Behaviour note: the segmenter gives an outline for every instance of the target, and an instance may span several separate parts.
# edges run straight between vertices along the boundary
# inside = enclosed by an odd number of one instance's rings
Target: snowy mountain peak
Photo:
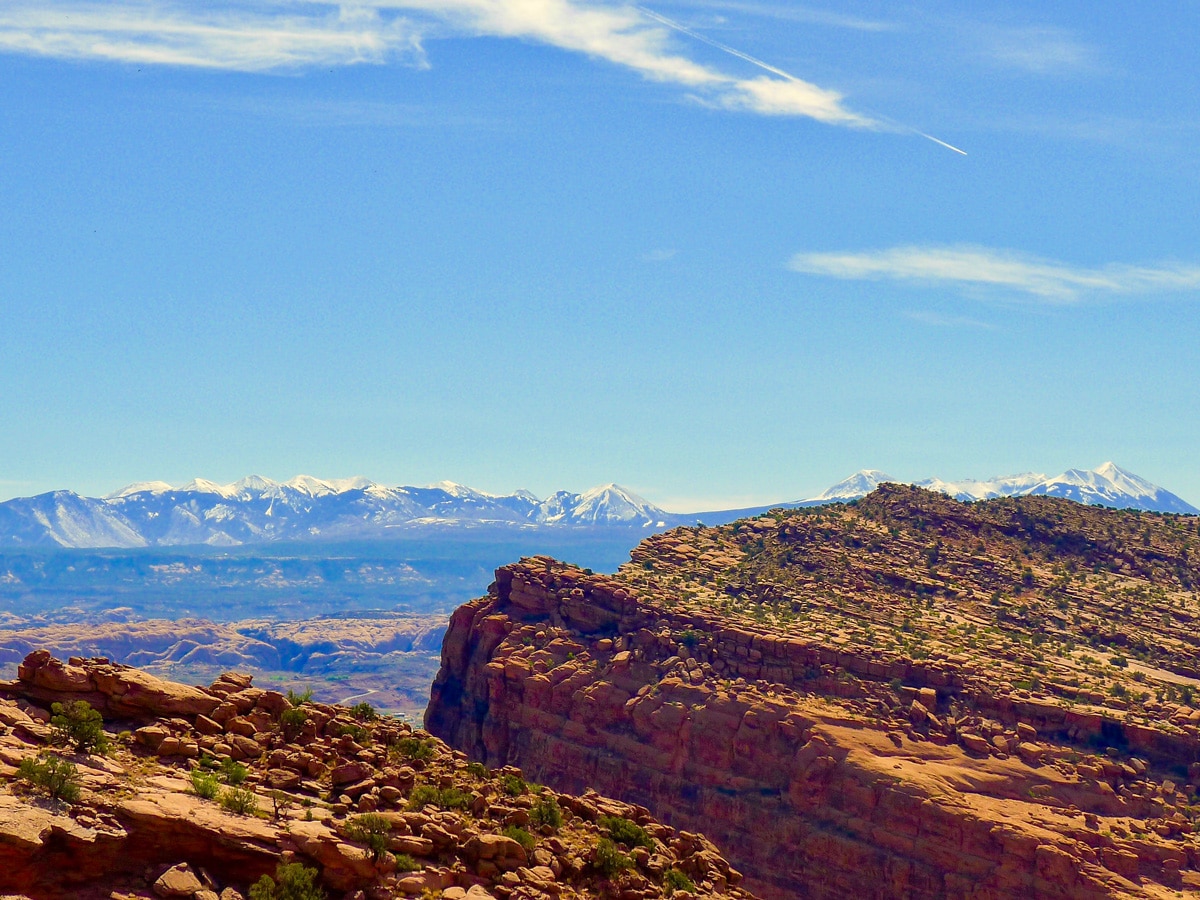
[[[1029,493],[1050,496],[1064,497],[1084,504],[1139,509],[1163,512],[1195,514],[1200,511],[1177,496],[1138,476],[1123,469],[1111,462],[1107,462],[1093,470],[1070,469],[1055,478],[1048,479],[1031,489]]]
[[[335,479],[321,479],[308,475],[300,474],[284,482],[280,486],[314,498],[334,494],[339,494],[352,490],[366,490],[373,486],[373,482],[363,476]]]
[[[856,499],[870,493],[883,483],[896,482],[893,478],[880,470],[864,469],[830,487],[813,499],[815,501],[829,501]]]
[[[118,499],[141,493],[161,494],[173,490],[173,486],[163,481],[145,481],[132,483],[108,495],[104,498],[109,500]]]
[[[1092,471],[1097,477],[1105,480],[1126,493],[1152,496],[1158,488],[1150,482],[1124,469],[1109,460]]]
[[[190,492],[214,494],[227,498],[236,497],[237,491],[233,485],[220,485],[212,481],[201,478],[196,478],[177,489],[181,492]]]
[[[631,491],[614,483],[590,488],[579,496],[570,514],[571,521],[593,524],[618,522],[651,524],[665,520],[669,515]]]
[[[225,486],[225,490],[232,490],[236,495],[249,494],[262,494],[280,486],[278,482],[259,475],[251,475],[242,478],[230,485]]]
[[[947,494],[961,500],[970,501],[1023,494],[1039,483],[1045,480],[1046,476],[1040,473],[1025,473],[1018,475],[1000,476],[983,480],[967,479],[949,482],[934,477],[913,483],[917,486]]]
[[[900,482],[947,494],[963,501],[974,501],[1010,496],[1040,495],[1061,497],[1085,504],[1173,513],[1196,514],[1200,511],[1173,494],[1109,461],[1092,470],[1070,469],[1053,479],[1037,473],[1004,476],[983,480],[968,479],[953,481],[930,478],[913,482]],[[881,483],[894,480],[876,470],[864,470],[835,485],[805,503],[809,504],[854,500],[867,495]]]
[[[430,488],[443,491],[453,497],[460,499],[476,499],[491,498],[496,495],[488,494],[449,480],[444,480],[427,486]]]

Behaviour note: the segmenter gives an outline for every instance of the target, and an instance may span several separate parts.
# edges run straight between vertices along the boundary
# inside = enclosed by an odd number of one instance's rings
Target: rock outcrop
[[[1200,887],[1200,847],[1193,833],[1200,813],[1200,712],[1191,706],[1200,641],[1197,633],[1200,529],[1194,518],[1088,509],[1042,497],[966,505],[916,489],[888,486],[856,505],[774,514],[716,529],[685,528],[646,540],[616,576],[597,576],[540,556],[501,568],[488,594],[453,613],[426,721],[428,730],[490,765],[514,764],[561,790],[592,788],[646,807],[675,827],[703,829],[767,898],[980,898],[1164,896]]]
[[[171,680],[204,685],[223,670],[249,671],[261,680],[314,688],[316,698],[333,702],[357,694],[368,696],[375,706],[418,722],[425,707],[446,622],[446,615],[413,615],[390,612],[346,613],[293,621],[244,620],[222,624],[200,619],[142,619],[126,608],[99,614],[74,611],[80,617],[68,623],[71,611],[59,611],[49,623],[44,617],[23,617],[0,612],[0,665],[18,664],[34,650],[49,650],[61,657],[104,657]]]
[[[660,825],[645,809],[591,793],[568,795],[525,782],[519,769],[490,770],[408,724],[376,715],[369,706],[337,707],[254,687],[249,676],[227,673],[206,689],[173,684],[102,658],[59,660],[40,650],[25,659],[14,682],[0,684],[0,896],[16,892],[30,900],[175,897],[193,900],[240,900],[257,880],[294,861],[312,869],[328,894],[357,900],[440,895],[447,900],[543,900],[608,896],[637,900],[723,895],[731,900],[754,900],[739,885],[741,877],[704,837]],[[108,752],[70,752],[61,739],[85,713],[80,701],[103,713]],[[35,775],[35,767],[73,765],[69,792]]]

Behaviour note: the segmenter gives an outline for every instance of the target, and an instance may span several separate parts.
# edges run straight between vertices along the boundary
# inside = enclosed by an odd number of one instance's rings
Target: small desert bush
[[[302,728],[308,719],[308,713],[303,709],[298,706],[294,706],[283,711],[280,715],[280,723],[286,731],[295,732]]]
[[[415,858],[408,854],[404,853],[396,853],[395,858],[396,871],[401,872],[413,872],[421,870],[422,866]]]
[[[258,809],[257,798],[253,791],[241,788],[230,787],[220,795],[220,804],[225,809],[240,815],[253,815]]]
[[[207,772],[200,768],[192,769],[190,777],[193,791],[200,798],[211,800],[216,798],[220,789],[220,783],[216,775]]]
[[[22,760],[17,771],[17,777],[53,798],[71,803],[79,799],[80,789],[77,771],[73,763],[56,755],[42,752],[36,758],[28,757]]]
[[[219,766],[219,775],[222,781],[231,786],[240,786],[245,780],[249,771],[246,766],[230,758],[223,758]]]
[[[349,735],[357,744],[365,746],[371,743],[373,739],[371,730],[358,723],[352,723],[341,726],[340,733],[342,736]]]
[[[297,707],[312,700],[313,692],[311,687],[306,687],[302,693],[296,693],[293,689],[288,689],[286,696],[292,707]]]
[[[389,818],[377,813],[365,813],[351,818],[344,827],[344,834],[349,840],[366,845],[371,852],[373,860],[378,861],[382,859],[388,850],[388,836],[392,826]]]
[[[362,701],[351,707],[351,714],[357,719],[361,721],[368,722],[375,721],[378,717],[377,713],[373,706],[367,701]]]
[[[663,886],[668,897],[678,890],[683,890],[691,892],[695,892],[695,885],[688,876],[677,868],[671,868],[664,873],[663,878]]]
[[[400,760],[407,761],[417,760],[426,761],[432,757],[434,750],[432,742],[425,739],[410,736],[401,739],[389,747],[390,754]]]
[[[470,795],[454,786],[441,789],[433,785],[422,784],[414,787],[409,797],[408,806],[409,811],[419,811],[430,805],[438,806],[444,809],[462,809],[468,807],[470,800]]]
[[[503,835],[516,841],[527,852],[533,850],[536,841],[533,835],[522,827],[511,825],[503,829]]]
[[[306,867],[299,863],[278,865],[274,879],[265,874],[255,884],[250,887],[249,900],[326,900],[326,894],[316,881],[318,873],[316,869]]]
[[[102,715],[84,700],[75,700],[64,703],[53,703],[51,709],[52,742],[58,745],[73,745],[76,752],[90,752],[105,753],[108,749],[108,738],[103,729]]]
[[[654,850],[654,841],[647,831],[628,819],[619,817],[601,817],[598,821],[599,826],[607,831],[612,840],[631,848],[639,846]]]
[[[537,799],[530,811],[530,821],[536,826],[548,826],[554,829],[561,827],[563,820],[562,812],[556,799],[552,796],[542,796]]]
[[[524,779],[518,775],[509,773],[504,775],[501,780],[503,790],[510,796],[518,796],[527,792],[528,786]]]
[[[593,865],[596,871],[603,876],[611,878],[623,871],[632,867],[633,863],[629,856],[620,851],[614,842],[607,838],[601,838],[596,848]]]

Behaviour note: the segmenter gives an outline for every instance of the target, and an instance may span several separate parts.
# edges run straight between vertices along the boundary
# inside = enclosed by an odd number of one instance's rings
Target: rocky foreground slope
[[[1200,845],[1196,837],[1200,776],[1200,522],[1194,517],[1111,511],[1036,496],[966,504],[914,488],[885,486],[856,504],[774,513],[719,528],[683,528],[645,540],[616,576],[599,576],[538,556],[501,569],[489,594],[453,615],[425,726],[488,765],[514,764],[560,789],[594,788],[646,807],[678,828],[703,828],[765,897],[1169,897],[1200,888]]]
[[[452,900],[540,900],[594,897],[647,900],[671,894],[678,900],[720,893],[734,900],[753,900],[737,883],[741,878],[703,837],[661,826],[642,809],[591,793],[576,797],[526,783],[518,769],[487,770],[441,742],[394,720],[376,717],[369,708],[329,706],[256,688],[247,675],[225,674],[208,689],[175,684],[103,659],[72,658],[64,664],[43,650],[31,654],[19,668],[17,681],[0,683],[0,894],[42,900],[159,898],[313,900],[318,896],[373,900],[411,896]],[[317,887],[306,891],[285,877],[309,869]],[[103,730],[94,727],[92,709],[103,716]],[[280,878],[273,893],[263,878]],[[97,742],[111,745],[106,753],[95,752]]]

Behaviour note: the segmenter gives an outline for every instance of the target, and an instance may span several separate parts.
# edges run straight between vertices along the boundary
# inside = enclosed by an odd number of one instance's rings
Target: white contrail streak
[[[683,25],[644,7],[634,7],[650,18],[670,28],[686,35],[788,80],[798,82],[802,80],[787,72],[745,53],[692,30]]]
[[[946,148],[964,156],[968,156],[967,152],[946,142],[926,133],[920,131],[915,129],[911,129],[914,133]]]
[[[710,38],[643,6],[635,6],[637,10],[651,19],[672,29],[787,80],[797,82],[802,80],[789,73],[764,61]],[[899,124],[902,129],[922,137],[963,156],[967,156],[966,151],[910,126]]]

